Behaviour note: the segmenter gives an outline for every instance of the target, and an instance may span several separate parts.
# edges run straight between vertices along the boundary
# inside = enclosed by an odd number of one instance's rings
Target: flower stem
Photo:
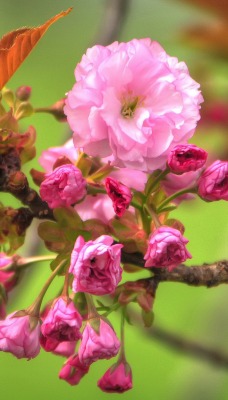
[[[170,171],[168,168],[163,171],[161,171],[161,173],[156,177],[154,181],[153,180],[147,189],[147,197],[149,197],[153,190],[156,186]]]
[[[33,303],[26,309],[27,313],[35,317],[38,317],[39,315],[41,305],[44,297],[50,285],[54,279],[55,277],[61,269],[65,261],[64,259],[56,268],[49,277],[38,296],[37,297]]]
[[[16,266],[20,268],[25,268],[34,263],[39,262],[53,260],[56,258],[56,255],[46,255],[42,256],[26,257],[20,257],[16,262]]]
[[[86,300],[88,308],[88,319],[90,319],[98,317],[100,318],[99,313],[98,315],[97,310],[94,304],[93,299],[91,295],[87,293],[84,293]]]
[[[119,356],[119,360],[126,362],[125,351],[125,333],[124,329],[125,325],[126,311],[126,306],[124,307],[122,307],[121,320],[121,329],[120,333],[121,345]]]
[[[160,221],[157,214],[156,213],[153,209],[146,204],[145,203],[144,208],[148,213],[151,217],[155,224],[156,228],[160,227],[161,225]]]
[[[165,207],[168,203],[172,201],[178,197],[184,194],[192,193],[196,193],[196,187],[192,187],[194,188],[186,188],[175,193],[167,198],[161,203],[157,209],[157,213],[158,213],[162,212],[163,207]]]

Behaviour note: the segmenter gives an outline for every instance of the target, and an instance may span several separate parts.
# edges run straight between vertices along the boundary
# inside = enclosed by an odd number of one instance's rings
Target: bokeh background
[[[132,0],[126,20],[118,39],[127,41],[133,38],[149,37],[160,42],[167,52],[186,62],[193,77],[201,83],[205,102],[202,107],[202,120],[192,141],[213,153],[213,157],[226,159],[228,144],[227,134],[228,124],[228,57],[228,5],[226,0],[188,0]],[[0,0],[0,35],[19,27],[40,25],[52,16],[69,7],[75,7],[70,15],[54,24],[9,82],[8,87],[15,89],[22,84],[32,86],[32,102],[35,107],[50,105],[64,96],[74,83],[73,71],[87,47],[94,43],[103,24],[105,0],[38,0]],[[197,400],[226,400],[228,396],[228,376],[225,368],[193,356],[178,352],[168,345],[145,335],[137,326],[126,326],[126,344],[127,358],[133,369],[134,387],[132,391],[122,394],[123,399]],[[159,288],[154,308],[155,316],[154,325],[228,354],[227,286],[222,286],[212,289],[188,287],[180,284],[162,283]],[[31,361],[19,360],[6,353],[0,354],[0,389],[1,399],[52,399],[59,400],[116,398],[116,394],[105,394],[96,387],[96,382],[111,364],[112,360],[99,362],[92,366],[89,374],[84,377],[79,386],[73,387],[58,379],[58,372],[64,360],[59,357],[41,351],[40,356]],[[227,240],[228,234],[227,204],[223,201],[216,203],[205,203],[198,199],[181,205],[172,215],[181,220],[186,228],[186,236],[191,240],[188,247],[193,256],[191,263],[198,264],[228,258]],[[39,291],[49,272],[49,264],[42,262],[26,272],[20,286],[12,293],[9,304],[9,311],[27,307]],[[38,114],[22,122],[22,130],[30,124],[35,126],[37,131],[37,159],[44,148],[61,144],[67,137],[67,127],[44,114]],[[27,254],[37,240],[32,229],[22,253]],[[1,194],[1,200],[9,205],[16,205],[15,200]],[[29,163],[27,169],[40,167],[37,160]],[[118,332],[118,319],[114,316],[112,320]],[[48,293],[49,299],[55,292],[55,286]]]

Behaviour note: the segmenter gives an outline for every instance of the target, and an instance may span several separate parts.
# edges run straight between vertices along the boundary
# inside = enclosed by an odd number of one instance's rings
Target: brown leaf
[[[17,69],[22,63],[39,40],[45,33],[50,26],[55,22],[61,18],[67,15],[72,9],[71,7],[65,11],[61,12],[52,18],[42,25],[34,28],[22,28],[11,32],[3,36],[0,42],[0,91],[12,76]]]
[[[226,0],[183,0],[186,2],[192,4],[201,8],[204,9],[208,10],[224,19],[228,19],[228,1]]]
[[[195,47],[218,55],[224,57],[228,57],[228,22],[220,22],[212,23],[207,25],[197,26],[193,26],[186,29],[182,37]]]

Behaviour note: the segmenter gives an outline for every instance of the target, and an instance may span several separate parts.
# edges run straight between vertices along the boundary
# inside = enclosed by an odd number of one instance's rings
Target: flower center
[[[121,109],[121,113],[123,117],[128,119],[133,117],[136,109],[139,102],[139,98],[138,96],[131,100],[124,100],[123,105]]]

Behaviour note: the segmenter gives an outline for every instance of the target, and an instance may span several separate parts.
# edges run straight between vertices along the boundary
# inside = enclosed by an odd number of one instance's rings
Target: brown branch
[[[166,268],[150,268],[150,270],[154,275],[146,280],[156,280],[157,283],[164,282],[174,282],[183,283],[192,286],[205,286],[209,288],[228,283],[228,260],[220,260],[222,261],[215,262],[211,264],[206,264],[195,266],[188,267],[182,264],[178,266],[171,271]],[[122,262],[128,264],[133,264],[138,266],[144,269],[144,262],[142,253],[127,253],[123,251],[122,254]]]
[[[226,354],[221,350],[208,347],[200,343],[182,337],[177,334],[168,331],[162,328],[154,326],[150,328],[144,328],[141,323],[141,319],[139,315],[131,310],[130,316],[132,316],[134,320],[144,333],[151,338],[159,341],[181,353],[209,362],[214,365],[217,365],[221,367],[228,368],[228,354]]]
[[[96,37],[95,42],[103,45],[107,45],[118,39],[118,38],[123,26],[129,10],[131,0],[106,0],[105,8],[104,13],[99,31]]]

